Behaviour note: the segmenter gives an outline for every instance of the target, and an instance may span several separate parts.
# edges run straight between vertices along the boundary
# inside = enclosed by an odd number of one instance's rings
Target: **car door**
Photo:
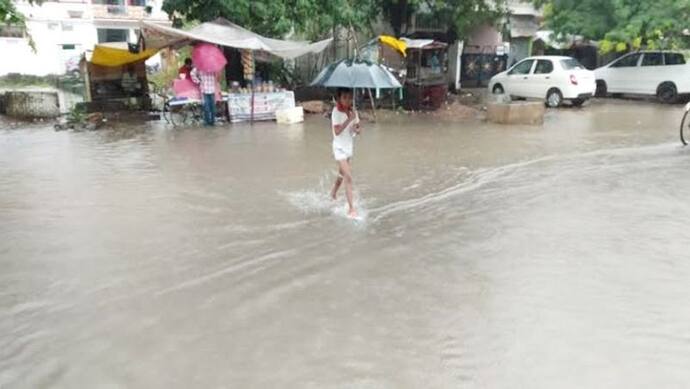
[[[553,79],[554,75],[554,64],[552,60],[548,59],[538,59],[526,86],[526,88],[528,95],[525,97],[545,98],[548,89],[553,85],[556,80]]]
[[[636,82],[635,77],[641,57],[641,53],[634,53],[626,55],[608,66],[606,80],[608,91],[612,93],[630,93],[631,88],[630,83]]]
[[[520,97],[526,97],[527,88],[526,85],[529,79],[531,71],[535,61],[532,59],[525,59],[512,67],[507,73],[506,92],[507,94]]]
[[[664,57],[662,52],[645,52],[642,57],[641,65],[638,70],[636,79],[631,83],[629,92],[633,93],[653,95],[656,94],[657,87],[664,81],[665,72],[664,63]]]

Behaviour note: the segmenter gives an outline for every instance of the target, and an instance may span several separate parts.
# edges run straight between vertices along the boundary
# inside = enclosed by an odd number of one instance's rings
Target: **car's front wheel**
[[[545,104],[550,108],[555,108],[559,107],[562,103],[563,101],[563,97],[561,91],[556,88],[552,88],[547,92]]]
[[[493,87],[492,92],[494,94],[504,94],[505,92],[501,84],[497,84]]]

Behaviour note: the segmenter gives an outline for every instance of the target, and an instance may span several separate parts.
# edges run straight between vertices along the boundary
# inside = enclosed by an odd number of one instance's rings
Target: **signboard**
[[[254,93],[254,120],[274,120],[276,111],[295,107],[295,103],[294,92],[290,91],[283,92],[263,93]],[[228,97],[228,109],[230,116],[231,122],[250,121],[252,114],[252,108],[251,104],[252,98],[252,93],[244,93],[240,94],[230,94]]]

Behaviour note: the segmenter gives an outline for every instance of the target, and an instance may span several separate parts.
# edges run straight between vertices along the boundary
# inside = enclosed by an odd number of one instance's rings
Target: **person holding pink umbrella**
[[[192,81],[199,86],[203,101],[203,116],[205,125],[212,126],[215,124],[216,108],[216,104],[215,99],[216,95],[217,73],[202,71],[195,67],[191,72]]]
[[[217,80],[220,72],[225,66],[227,62],[223,53],[218,47],[209,43],[200,43],[194,46],[192,53],[192,60],[194,64],[194,68],[191,73],[191,77],[194,83],[199,86],[203,99],[203,103],[204,121],[207,126],[213,126],[215,123],[216,107],[215,103],[216,95]]]

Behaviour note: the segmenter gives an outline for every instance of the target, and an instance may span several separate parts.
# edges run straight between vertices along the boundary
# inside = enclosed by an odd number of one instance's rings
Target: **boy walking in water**
[[[351,164],[351,160],[353,153],[353,137],[361,131],[358,114],[352,109],[353,94],[351,90],[342,88],[337,91],[337,102],[331,116],[331,125],[333,136],[333,143],[332,145],[334,157],[337,163],[339,173],[331,193],[331,196],[334,201],[337,197],[337,193],[344,179],[345,183],[346,195],[349,208],[348,212],[348,216],[353,218],[358,216],[353,204],[353,185]]]

